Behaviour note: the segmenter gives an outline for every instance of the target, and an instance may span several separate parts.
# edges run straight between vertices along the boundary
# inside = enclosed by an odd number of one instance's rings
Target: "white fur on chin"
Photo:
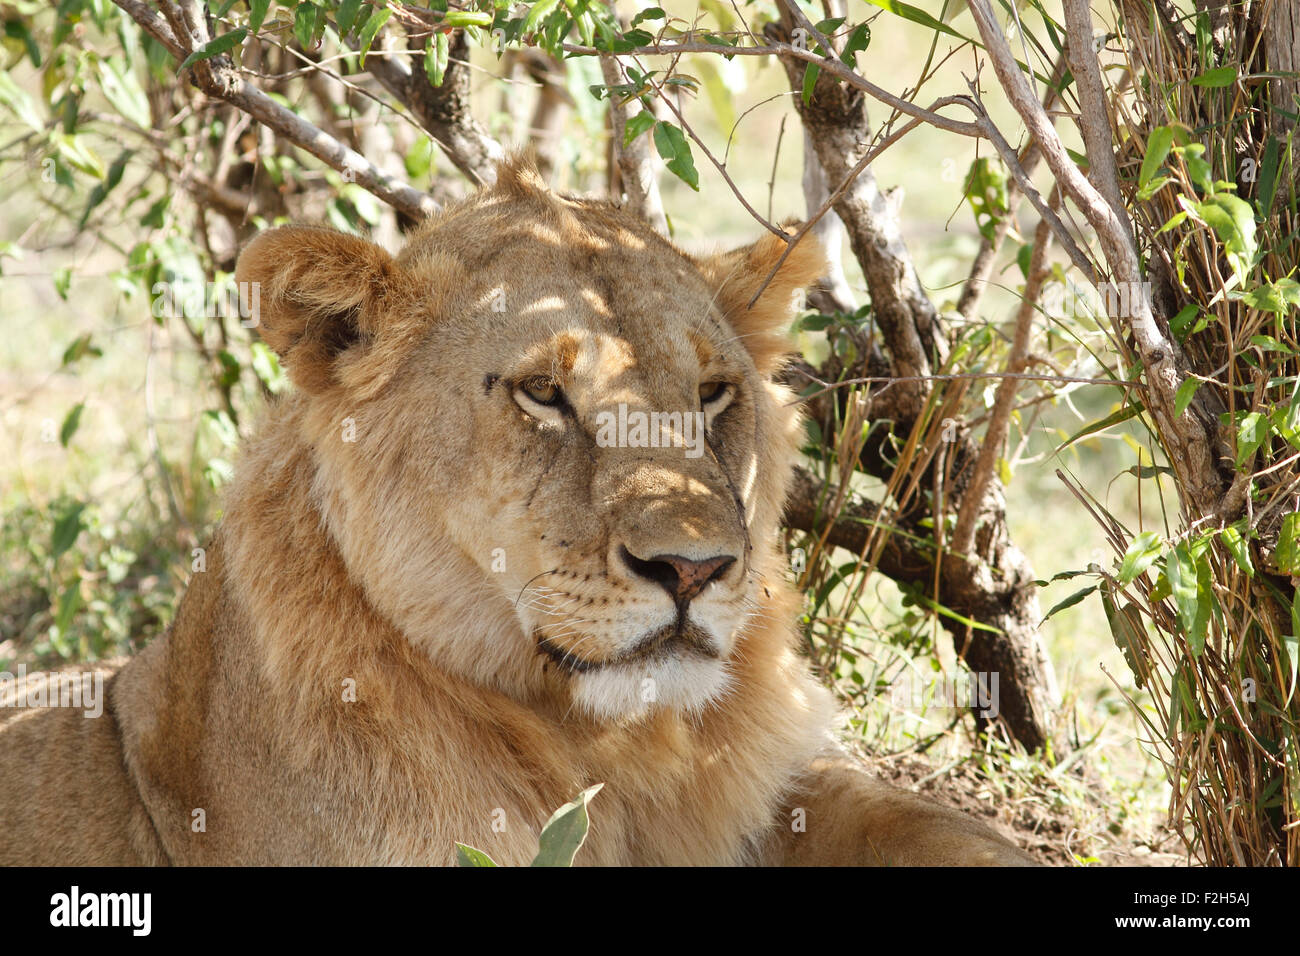
[[[666,659],[611,666],[575,675],[574,696],[577,706],[595,718],[616,719],[642,716],[655,708],[666,708],[687,713],[697,713],[726,694],[731,689],[734,679],[727,663],[723,660],[703,658],[697,655],[674,655]]]

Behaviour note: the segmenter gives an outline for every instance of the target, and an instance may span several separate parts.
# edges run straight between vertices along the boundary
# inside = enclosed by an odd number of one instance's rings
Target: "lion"
[[[776,539],[802,424],[791,393],[773,379],[787,354],[794,295],[824,272],[825,256],[813,243],[768,234],[743,250],[692,257],[615,203],[554,194],[525,157],[505,163],[494,183],[416,228],[396,256],[361,238],[310,225],[279,227],[256,236],[238,258],[236,280],[256,292],[259,335],[280,357],[294,387],[273,403],[242,454],[219,522],[166,634],[104,676],[106,702],[97,720],[69,708],[0,708],[0,862],[7,864],[452,864],[460,841],[509,866],[528,863],[551,811],[597,782],[590,835],[576,862],[591,865],[1022,865],[1032,860],[986,824],[877,781],[836,742],[833,696],[812,677],[796,646],[797,593],[788,581]]]

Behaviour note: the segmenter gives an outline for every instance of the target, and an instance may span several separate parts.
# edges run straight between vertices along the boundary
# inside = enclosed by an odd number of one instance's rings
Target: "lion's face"
[[[476,674],[566,688],[574,704],[601,718],[631,714],[657,706],[696,710],[725,692],[739,634],[759,611],[797,423],[787,392],[769,382],[794,289],[817,276],[818,250],[798,246],[752,310],[746,307],[786,247],[777,236],[740,253],[698,263],[609,204],[567,200],[549,194],[525,167],[504,170],[499,185],[420,229],[397,259],[320,230],[281,231],[279,265],[263,292],[263,314],[305,297],[275,281],[309,242],[318,268],[330,239],[348,245],[351,321],[357,333],[337,344],[296,339],[280,346],[291,373],[333,417],[353,421],[353,442],[335,443],[323,414],[318,450],[335,483],[321,501],[345,555],[381,611],[437,656]],[[448,629],[436,610],[452,580],[463,589],[464,627]],[[299,361],[325,350],[328,368],[300,374]],[[311,286],[311,277],[298,273],[295,287]]]

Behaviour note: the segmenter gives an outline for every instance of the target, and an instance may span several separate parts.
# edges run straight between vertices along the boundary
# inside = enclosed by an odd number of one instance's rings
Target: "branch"
[[[505,150],[472,115],[469,105],[470,95],[467,41],[463,31],[457,30],[453,34],[443,86],[434,88],[420,65],[423,51],[413,51],[411,57],[393,56],[367,56],[366,68],[384,88],[407,108],[460,172],[475,184],[490,184],[495,181],[497,164],[505,158]]]
[[[817,298],[816,307],[821,312],[853,312],[858,305],[844,270],[841,251],[846,229],[837,214],[827,215],[824,210],[833,204],[832,193],[824,170],[816,154],[815,147],[808,132],[803,129],[804,148],[802,184],[810,228],[826,253],[828,261],[827,272],[818,288],[810,294],[810,302]],[[778,157],[774,155],[772,179],[769,185],[769,216],[771,190],[776,182],[776,161]],[[778,137],[777,152],[781,145]]]
[[[873,501],[846,502],[834,516],[818,508],[819,502],[833,502],[841,498],[841,491],[825,483],[801,466],[796,468],[783,520],[784,526],[818,536],[825,546],[839,547],[859,556],[867,551],[877,527],[893,532],[899,526],[899,518]],[[906,534],[888,533],[874,538],[881,551],[874,557],[877,571],[894,581],[928,585],[933,572],[933,551],[921,546]]]
[[[437,205],[431,197],[381,170],[355,151],[279,104],[236,73],[229,57],[224,54],[194,63],[189,71],[196,86],[208,95],[235,106],[285,139],[315,156],[395,208],[418,220],[424,218],[437,210]],[[196,0],[185,0],[178,8],[163,0],[162,6],[167,22],[138,0],[113,0],[137,23],[181,59],[211,39],[205,19]]]
[[[1099,63],[1094,47],[1092,22],[1087,0],[1065,0],[1064,10],[1067,27],[1066,58],[1074,78],[1080,106],[1078,121],[1088,157],[1091,179],[1113,210],[1117,221],[1127,227],[1130,244],[1132,234],[1119,184],[1118,171],[1112,146],[1114,140]]]
[[[756,47],[726,46],[702,42],[683,41],[679,42],[648,44],[617,55],[677,56],[688,53],[698,53],[727,56],[778,56],[818,65],[823,72],[841,80],[904,114],[920,119],[940,129],[970,137],[978,138],[984,135],[979,124],[954,120],[922,108],[875,85],[834,57],[823,57],[812,51],[781,42]],[[563,51],[579,55],[598,56],[609,53],[595,47],[567,43],[562,45]]]
[[[611,91],[609,101],[612,130],[611,147],[628,207],[634,213],[645,219],[661,234],[668,235],[667,220],[660,193],[656,168],[649,151],[649,136],[641,135],[625,147],[624,134],[629,117],[627,105],[618,103],[615,95]],[[610,88],[626,83],[619,61],[615,57],[607,55],[599,57],[605,84]]]
[[[1115,280],[1139,292],[1129,297],[1133,315],[1112,315],[1117,330],[1127,324],[1146,372],[1148,405],[1159,428],[1171,461],[1179,476],[1184,508],[1201,513],[1216,510],[1223,491],[1207,429],[1195,415],[1199,394],[1181,416],[1176,415],[1176,394],[1183,378],[1179,368],[1182,350],[1162,332],[1153,315],[1149,293],[1144,283],[1129,224],[1075,166],[1012,56],[987,0],[967,0],[1003,90],[1043,151],[1043,155],[1062,190],[1094,228]],[[1097,90],[1080,86],[1080,112],[1108,114],[1106,101],[1094,99]],[[1073,6],[1076,21],[1087,22],[1086,35],[1092,36],[1087,0],[1065,0],[1067,11]],[[1089,163],[1101,175],[1114,165],[1093,154],[1090,144]],[[1109,155],[1112,146],[1108,141],[1104,148]],[[1086,55],[1076,48],[1075,56]]]
[[[963,492],[961,503],[950,544],[951,551],[962,556],[969,555],[974,544],[976,525],[998,458],[1006,443],[1017,390],[1017,379],[1013,378],[1026,364],[1031,329],[1044,276],[1048,274],[1046,260],[1053,232],[1046,220],[1040,220],[1036,232],[1024,291],[1018,311],[1012,345],[1006,361],[1007,376],[1002,378],[997,387],[991,416],[969,485]]]

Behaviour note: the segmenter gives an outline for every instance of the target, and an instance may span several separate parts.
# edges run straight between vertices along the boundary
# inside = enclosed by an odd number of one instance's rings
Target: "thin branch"
[[[775,263],[749,302],[747,307],[752,308],[785,262],[789,255],[803,237],[833,208],[835,204],[876,157],[905,134],[920,124],[921,120],[914,119],[905,124],[876,146],[866,152],[845,177],[836,189],[830,193],[820,207],[788,240],[787,247]]]
[[[984,134],[978,124],[955,120],[926,110],[873,84],[835,57],[823,57],[812,51],[786,43],[773,43],[757,47],[733,47],[693,41],[681,41],[670,43],[659,43],[638,47],[619,55],[674,56],[689,53],[698,53],[727,56],[782,56],[818,65],[822,71],[841,80],[905,114],[922,120],[940,129],[966,136],[978,138]],[[563,51],[577,55],[598,56],[605,52],[594,47],[567,43],[562,45]]]
[[[940,374],[917,376],[871,376],[850,378],[831,383],[826,382],[802,369],[798,369],[798,373],[824,387],[804,395],[800,395],[795,402],[804,402],[843,387],[876,383],[888,385],[907,382],[966,381],[1009,379],[1023,381],[1038,381],[1056,384],[1084,384],[1134,388],[1142,387],[1140,382],[1114,378],[1082,377],[1028,373],[991,372]]]
[[[970,481],[963,493],[950,545],[951,551],[959,555],[971,554],[974,543],[977,520],[984,504],[985,493],[991,481],[999,457],[1006,443],[1017,390],[1017,379],[1003,376],[997,388],[990,420]],[[1046,261],[1053,231],[1046,220],[1040,220],[1035,235],[1025,288],[1017,314],[1013,341],[1005,363],[1008,376],[1018,374],[1025,365],[1029,349],[1029,340],[1038,299],[1047,270]]]
[[[731,177],[723,163],[719,161],[690,125],[678,107],[664,91],[662,84],[655,81],[647,72],[647,79],[658,95],[660,100],[674,115],[684,132],[700,149],[716,169],[746,211],[767,230],[782,238],[786,238],[787,233],[761,215],[747,199]]]

